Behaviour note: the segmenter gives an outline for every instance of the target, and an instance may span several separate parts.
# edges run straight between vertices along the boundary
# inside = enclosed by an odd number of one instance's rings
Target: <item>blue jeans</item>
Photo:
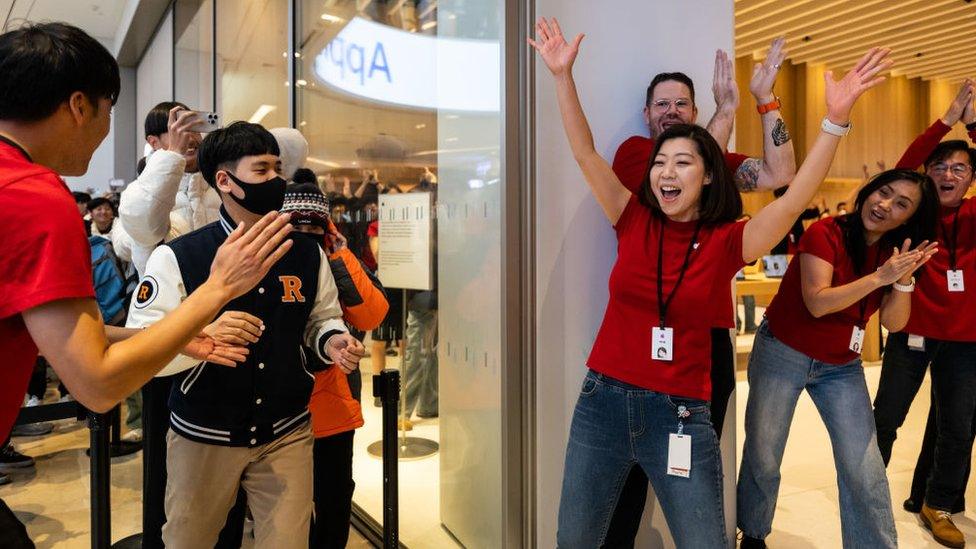
[[[860,359],[841,365],[830,364],[815,360],[775,339],[765,320],[758,329],[748,366],[749,394],[746,408],[744,449],[738,485],[737,512],[738,526],[747,536],[762,539],[770,533],[778,495],[782,459],[797,400],[804,389],[809,393],[827,428],[833,450],[839,493],[843,543],[845,548],[896,548],[897,541],[885,468],[877,443],[873,413]]]
[[[711,423],[709,406],[706,401],[675,397],[640,388],[589,370],[574,412],[567,449],[558,522],[557,544],[561,549],[594,548],[602,546],[622,488],[632,466],[639,465],[650,480],[678,548],[706,549],[727,547],[724,519],[722,477],[719,443]],[[683,433],[692,436],[692,466],[689,478],[667,475],[669,435],[678,431],[678,406],[684,406],[691,415],[683,419]]]

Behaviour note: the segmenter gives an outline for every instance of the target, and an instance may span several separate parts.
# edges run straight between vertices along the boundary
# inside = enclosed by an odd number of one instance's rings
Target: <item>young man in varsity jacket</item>
[[[246,312],[263,320],[263,334],[244,363],[232,369],[179,356],[160,375],[170,375],[187,369],[175,383],[170,396],[171,428],[167,438],[167,481],[163,540],[166,548],[213,547],[240,486],[245,490],[255,523],[256,547],[307,547],[312,500],[312,439],[307,408],[314,381],[302,348],[303,343],[323,361],[348,373],[357,368],[365,348],[346,331],[332,273],[320,247],[305,239],[295,239],[293,247],[252,291],[231,302],[226,308]],[[249,223],[282,205],[286,182],[280,177],[279,148],[273,136],[260,125],[238,122],[209,134],[200,145],[198,159],[203,178],[221,194],[220,220],[156,248],[150,257],[132,308],[136,325],[150,325],[179,304],[208,275],[214,251],[240,221]]]

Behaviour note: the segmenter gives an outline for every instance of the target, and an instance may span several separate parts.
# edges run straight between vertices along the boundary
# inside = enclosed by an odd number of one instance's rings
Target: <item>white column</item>
[[[537,540],[540,547],[554,547],[565,449],[572,413],[585,369],[584,364],[602,319],[607,300],[608,277],[616,255],[614,234],[587,188],[574,161],[562,129],[551,76],[540,59],[536,63],[535,137],[536,155],[536,324]],[[665,71],[683,71],[695,81],[700,124],[707,122],[714,108],[711,92],[714,51],[720,48],[731,52],[733,45],[733,0],[619,0],[605,5],[583,0],[537,0],[536,15],[557,17],[568,37],[582,31],[586,34],[574,72],[598,150],[610,161],[618,145],[631,135],[648,135],[641,114],[647,85],[654,74]],[[725,429],[723,439],[726,515],[730,540],[734,540],[735,453],[734,402],[730,405],[731,428]],[[659,506],[650,498],[638,547],[673,547]]]

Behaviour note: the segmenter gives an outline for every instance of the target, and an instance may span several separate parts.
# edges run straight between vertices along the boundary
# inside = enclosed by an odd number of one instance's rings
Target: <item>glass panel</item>
[[[290,92],[287,61],[289,23],[288,18],[288,0],[217,0],[217,59],[218,111],[225,125],[238,120],[250,121],[271,128],[289,125],[289,102]]]
[[[175,7],[175,84],[175,100],[182,102],[194,110],[209,111],[214,109],[213,76],[213,0],[177,0]]]
[[[297,120],[310,145],[309,164],[332,199],[334,218],[349,239],[351,248],[369,264],[375,264],[370,242],[377,248],[380,278],[387,287],[392,312],[382,327],[366,339],[372,356],[362,364],[364,426],[357,431],[354,454],[355,502],[378,522],[382,521],[382,463],[367,448],[381,439],[381,413],[372,400],[371,374],[385,368],[401,368],[412,429],[406,436],[440,444],[438,452],[422,458],[400,460],[400,537],[407,546],[440,547],[461,544],[471,547],[501,547],[501,280],[500,263],[502,174],[500,0],[397,0],[365,2],[352,0],[302,0]],[[430,199],[435,217],[427,235],[414,212],[422,214],[423,208],[412,202]],[[413,452],[423,443],[408,440],[407,448]]]

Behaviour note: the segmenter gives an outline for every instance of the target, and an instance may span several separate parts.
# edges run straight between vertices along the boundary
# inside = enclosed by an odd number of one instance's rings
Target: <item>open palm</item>
[[[536,40],[528,39],[528,43],[538,51],[550,71],[555,75],[562,74],[570,71],[578,53],[580,43],[585,35],[579,33],[571,46],[565,39],[557,20],[553,18],[551,24],[544,18],[540,18],[536,24]]]
[[[835,123],[846,124],[849,120],[850,113],[856,100],[866,91],[884,82],[885,78],[877,75],[882,71],[888,69],[894,62],[888,58],[891,49],[877,47],[872,49],[862,57],[855,67],[851,70],[839,81],[834,79],[832,71],[825,71],[825,94],[828,111],[828,117]]]
[[[781,66],[786,56],[785,45],[786,41],[784,37],[778,37],[772,43],[769,51],[764,61],[755,65],[753,74],[750,84],[750,91],[759,102],[764,102],[770,99],[775,81]]]

